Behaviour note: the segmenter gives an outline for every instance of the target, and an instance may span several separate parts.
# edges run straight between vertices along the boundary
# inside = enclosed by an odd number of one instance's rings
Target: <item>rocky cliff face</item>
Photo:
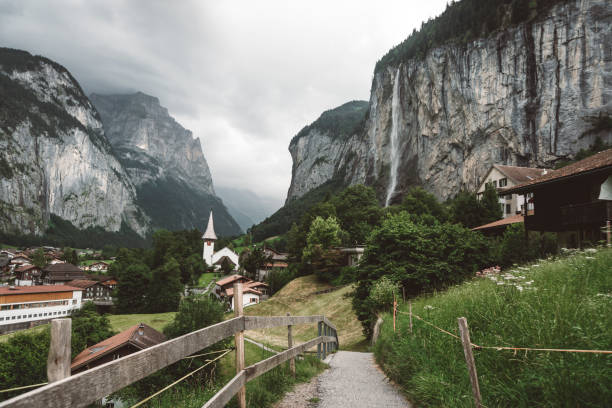
[[[51,214],[55,214],[82,228],[98,226],[111,231],[118,231],[123,223],[143,236],[148,229],[147,219],[135,203],[136,197],[135,189],[124,169],[114,156],[104,136],[99,115],[83,93],[79,85],[65,68],[45,58],[33,56],[25,52],[0,47],[0,159],[0,230],[7,232],[41,234],[46,228]]]
[[[214,210],[216,231],[223,235],[232,235],[240,233],[240,228],[221,201],[215,194],[211,174],[198,138],[194,138],[191,131],[185,129],[170,116],[166,108],[161,106],[158,99],[140,92],[135,94],[121,95],[102,95],[94,94],[90,97],[101,116],[106,136],[122,164],[127,170],[137,189],[137,202],[151,219],[153,226],[174,229],[204,228],[210,209]]]
[[[339,175],[349,184],[364,183],[375,186],[383,203],[396,201],[412,185],[422,185],[441,199],[449,198],[462,189],[474,189],[493,163],[526,166],[550,166],[560,158],[572,157],[581,148],[589,147],[598,136],[612,144],[612,131],[609,127],[612,105],[612,5],[608,0],[576,0],[553,7],[547,15],[464,46],[448,45],[433,49],[422,59],[415,59],[379,70],[373,79],[368,116],[361,130],[348,140],[335,139],[313,132],[289,147],[294,161],[293,178],[287,198],[298,197],[309,189]],[[319,166],[320,172],[307,170],[315,163],[322,162],[327,157],[334,160],[327,166]]]

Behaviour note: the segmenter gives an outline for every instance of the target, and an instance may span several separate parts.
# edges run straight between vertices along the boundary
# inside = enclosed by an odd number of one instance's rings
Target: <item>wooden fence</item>
[[[242,284],[234,284],[236,317],[231,319],[181,336],[80,373],[60,379],[34,390],[0,403],[0,408],[41,407],[55,408],[84,407],[149,375],[226,338],[234,335],[236,340],[236,363],[237,375],[207,403],[203,407],[223,407],[234,395],[238,394],[239,406],[245,407],[245,384],[286,361],[292,360],[298,355],[315,346],[318,347],[319,356],[325,358],[326,354],[337,349],[338,341],[336,327],[324,316],[278,316],[272,317],[244,316],[242,309]],[[292,345],[291,326],[318,323],[319,336],[315,338],[248,367],[244,367],[244,331],[281,326],[287,326],[290,346]],[[55,364],[70,366],[69,352],[67,361],[62,348],[63,361]],[[57,352],[52,346],[50,350],[49,362],[56,358],[53,354]],[[61,372],[62,369],[54,368],[54,372]]]

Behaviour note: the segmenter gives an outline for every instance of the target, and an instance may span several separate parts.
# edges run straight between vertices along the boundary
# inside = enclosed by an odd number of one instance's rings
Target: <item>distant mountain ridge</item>
[[[63,67],[54,61],[19,50],[0,48],[0,175],[0,232],[8,234],[25,234],[40,235],[53,226],[51,215],[55,215],[81,229],[100,227],[107,231],[127,233],[131,230],[143,237],[158,227],[171,229],[204,228],[209,212],[213,208],[218,232],[223,235],[240,234],[240,228],[230,215],[220,199],[214,195],[213,183],[199,140],[178,124],[156,98],[140,93],[128,96],[93,96],[100,106],[99,111],[87,97],[74,77]]]

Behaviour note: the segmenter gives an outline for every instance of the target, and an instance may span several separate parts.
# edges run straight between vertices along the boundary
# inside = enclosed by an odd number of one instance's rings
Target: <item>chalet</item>
[[[524,222],[526,231],[546,231],[557,232],[560,245],[567,247],[581,247],[586,241],[594,243],[604,238],[602,230],[612,218],[612,149],[608,149],[582,160],[546,174],[538,178],[504,190],[503,194],[512,194],[533,195],[534,211],[526,216]]]
[[[278,269],[286,269],[288,266],[288,254],[285,253],[281,253],[269,248],[264,248],[264,252],[266,256],[270,259],[270,261],[257,270],[257,279],[265,279],[269,273],[273,270]]]
[[[12,271],[22,266],[29,265],[33,264],[29,257],[23,254],[16,254],[10,261],[10,262],[9,266]]]
[[[254,289],[261,293],[262,299],[262,301],[264,296],[266,299],[269,293],[269,285],[265,283],[257,281],[252,281],[245,284],[244,283],[244,287]]]
[[[8,248],[6,249],[0,250],[0,256],[2,256],[8,258],[9,260],[14,258],[16,253],[16,250]]]
[[[107,262],[101,261],[90,264],[90,265],[84,269],[94,272],[107,272],[110,265]]]
[[[487,184],[492,183],[499,195],[499,202],[503,214],[503,218],[514,216],[521,213],[525,204],[531,197],[529,194],[525,197],[518,194],[510,194],[506,193],[502,194],[502,190],[527,182],[534,180],[546,174],[551,170],[545,169],[502,165],[494,164],[489,170],[477,191],[477,196],[480,198],[484,192]],[[532,204],[527,203],[527,210],[533,210]]]
[[[201,236],[204,242],[203,251],[203,259],[209,267],[215,265],[216,268],[220,268],[221,264],[226,257],[233,265],[233,270],[236,271],[239,269],[239,258],[238,254],[229,248],[225,247],[218,251],[214,251],[215,241],[218,239],[214,230],[213,214],[211,210],[208,223],[205,233]]]
[[[82,301],[112,301],[112,289],[108,285],[104,285],[103,282],[98,281],[94,280],[74,280],[67,283],[70,286],[78,287],[83,290]]]
[[[234,283],[246,283],[251,281],[251,280],[241,275],[234,274],[234,275],[229,276],[220,280],[216,282],[213,292],[217,297],[217,298],[221,298],[225,296],[224,293],[226,290],[232,288]]]
[[[51,285],[62,285],[73,280],[82,280],[87,279],[87,276],[81,269],[74,265],[69,263],[59,263],[57,264],[49,265],[43,269],[43,283]]]
[[[72,360],[71,367],[71,373],[74,374],[85,371],[108,362],[156,345],[166,341],[166,337],[161,333],[146,324],[141,323],[131,327],[124,331],[103,341],[85,349]]]
[[[64,285],[37,285],[39,286],[5,287],[0,287],[0,333],[7,333],[31,327],[47,322],[51,319],[69,315],[81,307],[82,289]]]
[[[26,265],[16,268],[14,272],[15,276],[15,286],[29,286],[38,285],[42,284],[42,269],[37,266],[33,265]]]
[[[58,258],[54,257],[47,263],[51,265],[62,263],[64,263],[66,262]]]

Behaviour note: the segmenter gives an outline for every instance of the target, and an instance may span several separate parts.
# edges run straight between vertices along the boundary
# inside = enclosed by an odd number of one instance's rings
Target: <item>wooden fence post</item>
[[[61,380],[71,375],[71,318],[63,318],[61,319],[54,319],[51,321],[50,340],[50,345],[47,363],[47,375],[49,383]]]
[[[409,326],[410,332],[412,335],[413,331],[412,314],[412,304],[410,300],[409,302]]]
[[[612,237],[611,226],[611,222],[612,221],[608,220],[606,222],[606,231],[607,243],[607,247],[611,247],[612,245]]]
[[[288,325],[288,347],[290,350],[293,346],[292,325]],[[291,373],[295,378],[296,372],[295,361],[294,357],[289,360],[289,365]],[[289,312],[287,312],[287,316],[291,316]]]
[[[462,344],[463,346],[465,359],[467,364],[476,408],[481,408],[482,406],[476,367],[472,350],[472,344],[470,339],[467,321],[465,317],[458,318],[458,322]]]
[[[321,358],[321,351],[322,347],[320,342],[317,346],[317,356],[320,360]],[[318,322],[318,336],[320,337],[322,334],[322,322]]]
[[[397,303],[395,294],[394,293],[393,308],[393,327],[394,333],[396,330],[396,319]]]
[[[235,334],[236,358],[236,373],[238,374],[245,369],[244,341],[244,331],[240,331]],[[243,317],[243,288],[242,283],[234,283],[233,286],[234,297],[233,295],[235,317]],[[246,387],[242,386],[237,393],[237,397],[239,408],[246,408]]]

